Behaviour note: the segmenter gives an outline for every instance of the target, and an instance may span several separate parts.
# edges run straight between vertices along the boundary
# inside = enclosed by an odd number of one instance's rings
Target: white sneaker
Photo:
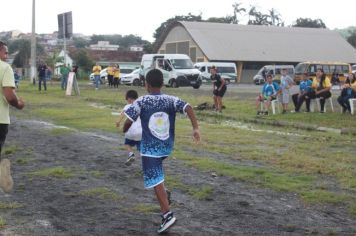
[[[7,159],[2,159],[0,162],[0,186],[3,190],[3,191],[7,193],[12,191],[13,187],[13,180],[11,176],[11,169],[10,171],[11,164],[9,160]]]
[[[132,163],[133,162],[135,161],[135,155],[136,154],[132,153],[128,156],[130,157],[126,160],[125,164],[126,166],[130,166]]]

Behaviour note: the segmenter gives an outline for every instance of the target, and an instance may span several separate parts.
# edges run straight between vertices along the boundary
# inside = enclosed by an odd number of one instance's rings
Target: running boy
[[[162,218],[162,223],[158,229],[158,233],[164,232],[175,223],[176,219],[170,210],[167,195],[164,184],[164,175],[162,161],[170,155],[174,145],[175,117],[177,112],[186,113],[191,121],[193,129],[193,137],[195,141],[200,141],[200,134],[197,121],[195,115],[191,106],[177,97],[166,95],[161,93],[161,88],[163,84],[163,75],[161,71],[157,69],[152,69],[147,73],[145,86],[149,94],[139,98],[129,107],[125,113],[127,117],[122,131],[127,132],[133,121],[141,117],[142,131],[141,151],[144,182],[144,187],[148,189],[153,188],[161,208]]]
[[[125,163],[125,165],[129,166],[135,159],[135,154],[133,151],[133,147],[136,146],[138,151],[139,149],[140,151],[140,146],[142,135],[142,131],[140,118],[138,118],[131,126],[125,134],[125,146],[128,152],[129,157]],[[127,104],[123,109],[123,111],[121,112],[119,120],[116,123],[116,127],[119,127],[122,120],[125,116],[124,114],[125,112],[132,104],[138,97],[138,92],[134,90],[130,90],[126,92],[125,100],[126,98]]]

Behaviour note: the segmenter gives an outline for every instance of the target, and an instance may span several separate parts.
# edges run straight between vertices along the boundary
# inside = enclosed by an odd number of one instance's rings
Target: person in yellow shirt
[[[114,83],[114,67],[111,63],[107,68],[107,72],[108,82],[109,87],[113,87]]]
[[[322,68],[318,68],[316,74],[316,78],[313,79],[313,82],[311,88],[313,89],[305,96],[306,102],[307,112],[311,111],[310,110],[310,103],[311,99],[319,98],[320,100],[320,113],[324,113],[325,100],[331,97],[331,93],[330,91],[332,86],[329,78],[327,78]]]
[[[98,89],[99,87],[100,77],[100,73],[102,69],[100,65],[99,66],[98,61],[95,66],[94,65],[92,70],[94,74],[95,84],[95,88]]]
[[[119,82],[120,84],[119,78],[120,80],[120,69],[119,65],[116,65],[114,68],[114,87],[118,88]]]

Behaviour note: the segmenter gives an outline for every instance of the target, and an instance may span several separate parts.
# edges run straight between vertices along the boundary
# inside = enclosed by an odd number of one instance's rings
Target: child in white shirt
[[[136,147],[139,152],[140,148],[142,135],[141,120],[138,118],[132,125],[129,130],[125,133],[125,141],[124,143],[126,148],[128,152],[129,157],[125,163],[128,166],[132,164],[132,163],[135,159],[135,154],[132,147],[136,146]],[[132,104],[138,97],[138,95],[137,91],[133,90],[128,90],[125,97],[127,104],[124,108],[120,114],[120,118],[119,119],[116,123],[116,127],[119,127],[121,122],[125,116],[125,112]]]

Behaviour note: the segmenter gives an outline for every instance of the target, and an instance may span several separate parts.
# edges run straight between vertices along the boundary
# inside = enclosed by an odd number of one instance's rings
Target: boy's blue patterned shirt
[[[150,94],[138,98],[127,111],[125,111],[126,116],[132,121],[136,121],[139,116],[141,119],[142,132],[141,149],[141,156],[160,157],[168,156],[172,151],[174,144],[175,116],[177,112],[183,113],[188,103],[185,102],[177,97],[163,94]]]

